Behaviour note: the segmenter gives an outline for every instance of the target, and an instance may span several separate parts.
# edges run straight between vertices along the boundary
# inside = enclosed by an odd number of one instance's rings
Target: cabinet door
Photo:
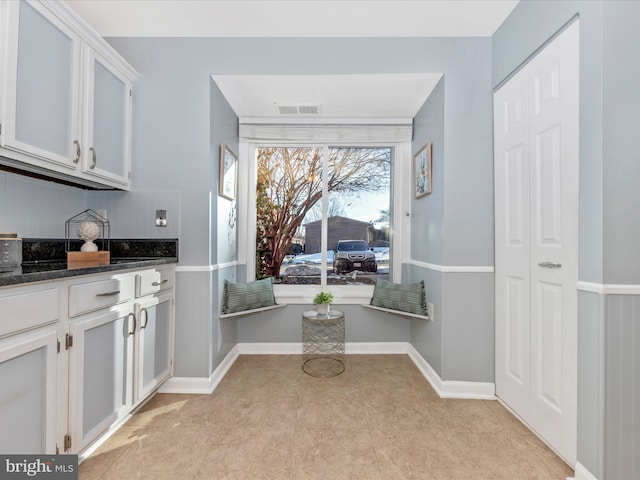
[[[54,454],[56,450],[57,364],[57,327],[52,325],[29,332],[5,338],[0,341],[0,445],[0,451],[4,454]]]
[[[173,291],[146,299],[137,304],[139,323],[137,350],[136,357],[137,361],[136,372],[137,376],[136,385],[136,402],[143,400],[146,396],[154,390],[171,375],[173,348]]]
[[[58,171],[74,171],[79,158],[79,80],[80,40],[72,30],[49,10],[34,2],[16,2],[5,2],[5,13],[7,17],[5,37],[7,54],[5,77],[5,90],[3,118],[2,146],[31,155],[58,166]]]
[[[85,145],[82,166],[85,173],[127,185],[129,184],[130,168],[131,93],[132,83],[95,52],[87,47],[85,51],[86,64],[85,117]]]
[[[119,418],[124,415],[132,404],[133,384],[132,386],[134,334],[136,326],[136,320],[129,308],[94,315],[87,319],[73,322],[70,330],[73,337],[73,346],[70,350],[70,403],[69,407],[70,429],[72,433],[72,451],[79,452],[106,430]]]

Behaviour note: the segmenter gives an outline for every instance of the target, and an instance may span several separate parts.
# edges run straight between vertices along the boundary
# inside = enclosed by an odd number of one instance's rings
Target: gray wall
[[[108,40],[141,73],[135,85],[133,104],[133,164],[131,192],[89,192],[58,186],[69,198],[62,203],[81,207],[58,215],[62,221],[83,208],[106,209],[117,236],[180,236],[180,262],[176,306],[176,376],[207,376],[235,341],[267,341],[243,325],[252,321],[239,322],[238,330],[217,321],[221,277],[206,272],[209,266],[237,259],[228,236],[233,203],[217,198],[217,161],[220,143],[228,143],[237,149],[237,119],[213,82],[210,74],[305,74],[441,72],[445,77],[434,93],[437,113],[417,117],[414,150],[429,140],[434,142],[434,193],[411,207],[416,218],[411,236],[419,240],[424,219],[429,219],[430,244],[415,239],[410,258],[445,265],[491,265],[493,261],[491,163],[491,97],[490,93],[491,41],[487,38],[305,38],[231,39],[209,38],[112,38]],[[493,375],[491,363],[482,361],[479,374],[477,358],[466,358],[463,337],[466,323],[478,321],[462,312],[448,325],[446,338],[442,337],[443,323],[438,324],[438,342],[446,342],[455,380],[491,379]],[[417,345],[432,342],[427,332],[412,336],[409,322],[394,322],[383,316],[372,323],[370,313],[351,308],[350,341],[410,341]],[[443,276],[434,283],[438,316],[447,324]],[[166,230],[152,227],[155,209],[167,209],[169,224]],[[272,330],[283,334],[281,338],[297,338],[282,319]],[[493,315],[490,298],[476,306],[483,319]],[[465,298],[467,291],[453,289],[446,294],[447,303]],[[441,375],[442,350],[433,361]],[[492,342],[481,343],[480,350],[492,352]],[[239,268],[223,275],[243,277]],[[35,192],[42,183],[38,181],[24,192]],[[40,210],[31,207],[28,211],[40,219]],[[20,224],[14,224],[17,232],[29,231]],[[487,280],[478,278],[483,292]],[[437,212],[437,218],[432,222],[429,212]],[[246,166],[241,165],[240,175],[246,175]],[[468,372],[460,366],[473,363]],[[420,272],[419,277],[431,276],[430,272]],[[291,318],[300,317],[292,307]],[[422,355],[434,355],[422,349]],[[51,217],[43,211],[42,218]]]
[[[210,148],[211,176],[210,187],[212,191],[211,199],[213,204],[211,211],[215,213],[211,222],[211,236],[212,240],[211,251],[211,264],[229,262],[237,260],[237,208],[236,201],[217,196],[219,179],[219,165],[221,145],[225,144],[238,156],[238,119],[234,112],[213,80],[210,80],[211,101]],[[246,163],[238,172],[246,172]]]
[[[494,360],[493,273],[452,272],[446,267],[489,267],[493,265],[493,163],[492,140],[491,47],[489,39],[467,39],[458,50],[450,47],[442,78],[429,98],[415,116],[412,152],[416,153],[426,142],[432,142],[432,194],[411,201],[411,259],[414,263],[404,270],[403,280],[411,282],[425,280],[428,301],[434,304],[435,315],[432,322],[412,321],[410,342],[443,380],[479,382],[494,382]]]
[[[427,142],[432,142],[432,193],[420,198],[412,200],[411,217],[411,259],[440,265],[444,265],[444,239],[445,159],[445,140],[444,126],[445,104],[445,78],[443,77],[438,83],[425,103],[414,117],[414,137],[412,143],[412,154],[416,153]]]
[[[176,227],[179,231],[181,266],[207,266],[221,258],[230,259],[234,253],[220,251],[217,244],[229,217],[210,222],[211,212],[226,216],[215,198],[217,141],[228,138],[233,117],[212,88],[210,74],[291,74],[440,72],[445,75],[429,104],[417,115],[413,152],[427,141],[434,141],[434,193],[413,203],[411,260],[439,265],[493,265],[493,248],[491,92],[576,14],[580,14],[580,280],[599,284],[640,283],[640,258],[633,249],[640,239],[640,228],[635,221],[640,204],[637,182],[640,164],[635,160],[640,69],[633,53],[640,36],[636,23],[640,15],[638,2],[575,0],[522,0],[491,39],[456,38],[224,39],[114,38],[110,41],[141,74],[135,85],[133,137],[133,192],[89,192],[0,172],[0,230],[16,231],[24,236],[63,236],[65,219],[87,207],[109,209],[124,234],[145,230],[149,216],[155,208],[176,209]],[[620,472],[640,476],[627,451],[617,454],[604,448],[605,440],[638,447],[637,439],[604,404],[617,406],[627,418],[639,418],[636,405],[624,402],[640,356],[632,355],[634,347],[612,329],[607,338],[604,325],[634,325],[634,309],[616,307],[602,294],[581,291],[579,298],[579,346],[578,461],[601,479]],[[492,315],[491,282],[484,274],[458,281],[447,277],[452,274],[410,265],[403,267],[403,279],[425,279],[436,310],[435,322],[383,323],[349,307],[349,341],[408,339],[445,380],[485,380],[494,374],[487,355],[494,348],[488,338]],[[298,341],[300,307],[290,307],[287,317],[265,318],[278,324],[272,329],[254,319],[244,319],[236,328],[215,322],[221,277],[192,271],[178,274],[177,375],[206,376],[235,341]],[[479,320],[485,334],[469,353],[466,327]],[[454,302],[471,298],[478,303],[474,312],[457,310]],[[617,358],[600,354],[623,350],[630,356]],[[612,379],[618,365],[625,367]]]
[[[14,232],[24,238],[65,238],[65,221],[86,209],[86,191],[78,188],[69,187],[16,174],[0,171],[0,232]]]
[[[575,15],[580,17],[580,219],[579,278],[583,283],[578,299],[578,461],[598,478],[640,478],[640,441],[636,419],[640,417],[639,393],[636,379],[640,366],[640,355],[636,354],[640,273],[640,257],[636,252],[640,239],[640,226],[635,220],[640,209],[640,190],[637,186],[640,169],[635,153],[639,131],[635,117],[640,105],[640,66],[633,48],[640,40],[637,23],[640,18],[639,2],[613,1],[542,1],[522,0],[493,37],[493,86],[499,84]],[[630,295],[613,295],[606,293],[610,285],[629,285]]]
[[[229,261],[234,255],[223,250],[229,215],[222,200],[216,198],[218,143],[230,143],[234,132],[234,117],[210,80],[210,74],[306,74],[444,72],[446,88],[440,84],[438,91],[441,112],[433,125],[439,132],[433,138],[431,128],[418,133],[434,141],[439,161],[435,168],[439,176],[449,175],[451,179],[439,192],[452,216],[446,237],[438,236],[443,256],[436,262],[457,265],[491,265],[493,259],[491,171],[491,150],[490,39],[424,38],[357,38],[351,39],[271,38],[253,39],[185,38],[111,38],[110,42],[141,74],[135,88],[134,107],[134,158],[141,166],[144,183],[136,184],[134,188],[179,191],[181,213],[181,264],[199,266]],[[232,327],[225,332],[216,319],[218,298],[208,292],[220,291],[219,279],[212,278],[211,283],[189,282],[190,290],[181,290],[185,296],[177,300],[179,323],[202,334],[222,335],[209,350],[198,347],[187,351],[191,342],[200,343],[191,332],[180,343],[181,355],[190,355],[189,368],[179,370],[185,375],[203,362],[215,366],[218,358],[217,345],[228,345],[234,334]],[[269,322],[259,323],[266,318],[246,318],[237,322],[237,342],[299,341],[299,313],[304,306],[291,307],[268,316]],[[409,341],[410,321],[392,321],[346,305],[349,312],[348,341]],[[450,326],[449,346],[454,352],[456,380],[467,380],[493,378],[492,365],[483,361],[479,375],[475,364],[468,373],[464,371],[464,343],[454,340],[466,323],[477,320],[462,314]],[[412,258],[427,258],[427,245],[422,244],[412,252]],[[483,317],[492,316],[491,301],[477,305]],[[467,292],[450,290],[447,301],[460,301]],[[184,318],[181,305],[196,301],[187,310],[198,318]],[[205,216],[209,208],[218,215],[210,228]],[[487,342],[480,349],[492,351],[492,342]],[[241,165],[240,175],[246,175],[246,167]],[[442,161],[445,149],[448,153],[446,164]],[[190,273],[180,272],[179,278],[187,277]],[[205,310],[212,316],[202,317]]]
[[[603,213],[602,190],[603,186],[602,137],[602,2],[589,0],[579,1],[538,1],[522,0],[493,36],[493,48],[492,87],[496,87],[539,49],[545,45],[560,29],[576,15],[580,15],[580,211],[579,279],[584,281],[599,282],[603,281]]]
[[[640,244],[640,223],[637,216],[640,211],[640,189],[637,184],[640,177],[640,162],[638,156],[638,140],[640,136],[640,124],[637,117],[640,106],[640,62],[637,54],[631,46],[640,43],[640,31],[637,26],[640,19],[640,2],[604,1],[602,15],[603,128],[603,181],[604,283],[617,284],[640,284],[640,256],[636,253]]]

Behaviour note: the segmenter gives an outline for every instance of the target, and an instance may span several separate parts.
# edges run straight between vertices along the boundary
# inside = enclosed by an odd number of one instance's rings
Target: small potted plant
[[[328,314],[330,305],[333,300],[333,293],[321,291],[314,297],[313,302],[316,306],[316,311],[320,314]]]

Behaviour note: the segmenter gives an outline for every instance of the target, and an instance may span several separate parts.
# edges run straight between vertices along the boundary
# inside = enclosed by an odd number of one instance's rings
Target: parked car
[[[335,274],[349,273],[355,270],[377,273],[377,265],[374,253],[365,240],[339,240],[336,245],[334,252],[333,270]]]

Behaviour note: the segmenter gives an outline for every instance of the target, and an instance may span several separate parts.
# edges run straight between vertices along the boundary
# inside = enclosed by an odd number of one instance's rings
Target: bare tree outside
[[[309,213],[321,206],[323,165],[321,148],[297,147],[266,147],[257,149],[256,224],[256,278],[274,277],[278,279],[282,264],[290,250],[294,238],[305,223],[318,213]],[[336,198],[343,199],[388,188],[390,173],[390,149],[359,148],[331,148],[327,171],[328,190]],[[341,200],[332,200],[329,204],[337,212],[342,212]],[[379,212],[372,212],[372,217],[379,216]]]

